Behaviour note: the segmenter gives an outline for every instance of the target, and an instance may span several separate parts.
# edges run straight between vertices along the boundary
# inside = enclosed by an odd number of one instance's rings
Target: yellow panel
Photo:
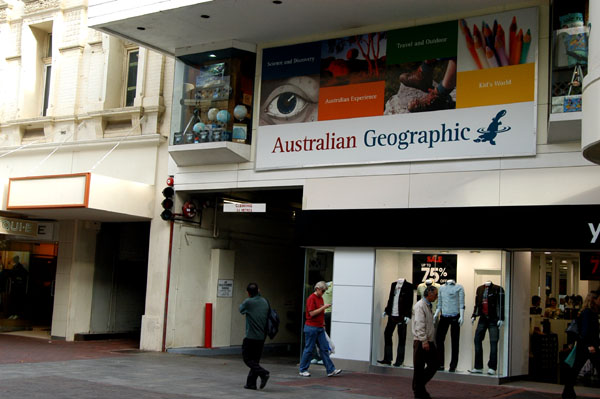
[[[463,108],[483,106],[534,101],[535,85],[535,63],[531,63],[494,68],[460,72],[457,75],[457,93],[456,108]]]

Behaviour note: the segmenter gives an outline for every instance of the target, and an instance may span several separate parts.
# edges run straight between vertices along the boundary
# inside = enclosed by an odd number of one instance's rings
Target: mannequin
[[[413,294],[414,286],[403,278],[400,278],[391,284],[390,294],[382,318],[388,316],[387,324],[384,331],[384,356],[383,360],[377,360],[379,364],[391,365],[392,359],[393,333],[397,326],[398,329],[398,340],[396,358],[393,366],[398,367],[403,365],[406,340],[406,331],[408,322],[412,314],[413,298]]]
[[[504,318],[504,289],[500,286],[494,284],[490,280],[477,288],[476,293],[475,305],[472,317],[472,324],[478,316],[479,320],[475,334],[474,342],[475,350],[475,361],[474,368],[468,371],[472,373],[483,373],[483,352],[482,343],[487,330],[489,330],[490,344],[490,358],[488,362],[488,374],[492,375],[496,374],[497,366],[497,351],[499,336],[499,331],[503,324]]]
[[[424,291],[428,286],[432,285],[437,288],[439,293],[440,284],[436,283],[435,283],[433,279],[428,279],[423,282],[417,286],[417,301],[420,300],[423,295]],[[435,313],[437,309],[438,301],[437,299],[436,301],[432,303],[432,311]]]
[[[436,343],[440,370],[444,370],[445,360],[445,352],[444,347],[446,335],[449,327],[451,330],[451,345],[452,351],[451,360],[448,372],[455,372],[458,363],[459,351],[460,329],[462,325],[464,318],[465,303],[464,298],[464,289],[462,285],[458,284],[450,278],[446,283],[439,288],[438,305],[434,318],[440,317],[436,333]]]

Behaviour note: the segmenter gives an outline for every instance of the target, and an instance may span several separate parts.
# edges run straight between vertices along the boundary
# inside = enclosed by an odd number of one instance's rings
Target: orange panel
[[[379,116],[383,115],[384,107],[384,101],[385,81],[378,81],[367,83],[357,84],[342,86],[321,88],[319,92],[318,120],[330,120],[374,116]]]

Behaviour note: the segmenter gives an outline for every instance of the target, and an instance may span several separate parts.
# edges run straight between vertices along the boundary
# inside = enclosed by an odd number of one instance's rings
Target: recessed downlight
[[[146,28],[142,26],[138,26],[137,29],[138,30],[142,31],[146,30]]]
[[[274,0],[273,3],[274,4],[282,4],[282,1],[280,0]]]
[[[210,16],[205,14],[204,14],[200,16],[202,17],[201,18],[207,19],[211,17]]]

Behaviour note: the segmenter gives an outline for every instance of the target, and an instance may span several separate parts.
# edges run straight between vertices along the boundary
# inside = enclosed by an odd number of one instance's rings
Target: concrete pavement
[[[316,396],[340,399],[412,398],[410,378],[382,375],[345,372],[341,376],[328,378],[322,366],[311,366],[312,377],[298,377],[297,359],[291,357],[267,356],[262,365],[271,371],[271,378],[265,390],[253,391],[243,389],[247,369],[237,354],[210,357],[136,351],[134,342],[122,341],[83,342],[69,343],[0,335],[0,366],[0,399],[36,398],[81,399],[95,398],[134,399],[242,398],[304,399]],[[432,381],[428,388],[433,397],[439,399],[466,398],[557,399],[560,387],[550,385],[522,386],[527,384],[486,386],[444,381]],[[590,397],[600,397],[600,389],[588,390]],[[40,354],[42,361],[36,361],[36,353]],[[22,357],[13,352],[26,353]]]

